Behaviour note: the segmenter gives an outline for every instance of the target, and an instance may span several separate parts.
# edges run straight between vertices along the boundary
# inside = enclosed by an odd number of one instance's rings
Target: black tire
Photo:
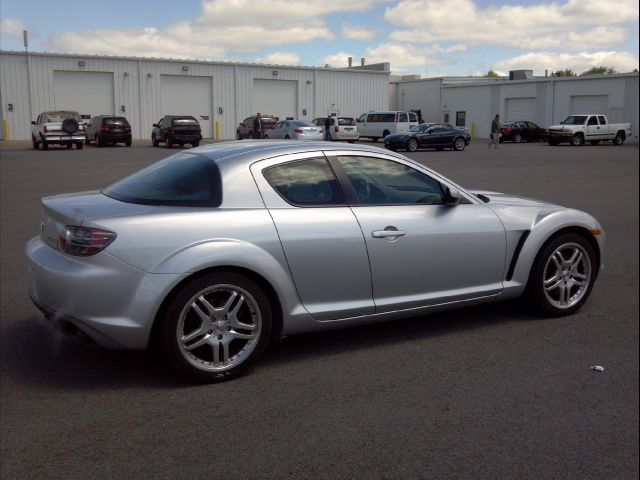
[[[42,141],[42,149],[44,150],[48,150],[49,146],[48,142],[44,139]]]
[[[617,146],[622,146],[625,140],[625,136],[624,133],[620,132],[619,131],[613,141],[613,144]]]
[[[63,120],[62,125],[62,129],[66,132],[70,134],[72,134],[78,131],[79,129],[79,125],[78,121],[72,118],[68,118]]]
[[[39,142],[37,141],[36,140],[35,136],[32,135],[32,143],[33,149],[38,150],[39,148]]]
[[[84,146],[84,142],[76,142],[75,145],[77,150],[82,150]],[[71,148],[71,145],[69,145],[68,148]]]
[[[165,139],[165,148],[170,149],[173,147],[173,143],[171,139],[167,136]]]
[[[159,145],[159,143],[155,136],[156,135],[152,135],[152,143],[153,147],[158,147]]]
[[[177,373],[199,382],[221,382],[240,375],[256,362],[269,342],[272,328],[272,315],[269,300],[260,287],[252,279],[236,273],[222,271],[195,278],[183,286],[171,300],[161,317],[159,345],[162,356]],[[213,312],[200,301],[201,296],[205,297],[211,306],[217,309]],[[226,341],[228,358],[225,363],[223,346]],[[197,301],[202,315],[191,306]],[[219,353],[217,366],[215,360],[215,344]],[[246,336],[255,335],[251,339],[237,337],[242,334]],[[238,322],[254,329],[242,328]],[[191,335],[191,340],[184,340]]]
[[[584,136],[580,134],[576,134],[572,137],[571,141],[571,145],[576,146],[580,146],[584,144],[585,140],[584,141]]]
[[[71,149],[73,146],[73,144],[69,142],[70,143],[66,143],[65,146],[67,149]]]
[[[103,145],[103,143],[100,138],[98,134],[96,134],[94,139],[95,141],[95,146],[98,147],[102,147]]]
[[[237,131],[236,134],[236,140],[242,140],[242,137],[239,131]]]
[[[516,134],[513,138],[513,142],[516,143],[521,143],[523,139],[522,140],[522,136],[520,134]]]
[[[196,142],[192,142],[192,148],[195,148],[199,146],[199,141],[194,141]]]
[[[466,145],[466,141],[462,137],[459,137],[455,138],[452,145],[452,149],[456,151],[462,151],[465,149]]]
[[[390,134],[391,133],[387,130],[384,130],[382,136],[384,138]]]
[[[284,139],[287,140],[291,140],[290,136],[289,135],[285,135]]]
[[[377,142],[379,138],[380,137],[371,137],[371,141],[373,142]]]
[[[125,141],[125,146],[127,147],[131,147],[132,143],[132,140],[130,139]]]
[[[416,139],[412,138],[410,138],[407,142],[407,151],[411,152],[415,152],[416,151],[418,147],[418,143]]]
[[[574,233],[564,233],[551,238],[543,245],[535,259],[528,280],[526,294],[532,306],[544,315],[555,317],[569,315],[578,310],[586,301],[590,294],[597,275],[598,268],[594,250],[589,241],[582,236]],[[563,283],[562,272],[566,272],[568,267],[563,265],[559,266],[551,259],[557,251],[567,251],[562,257],[568,256],[572,249],[579,251],[583,254],[580,260],[585,259],[581,269],[575,270],[586,277],[586,285],[580,294],[577,285],[569,285],[569,295],[572,291],[576,291],[568,300],[575,298],[575,303],[570,303],[565,307],[559,308],[553,298],[557,294],[550,288],[554,285]],[[556,275],[560,278],[555,281],[553,276],[546,281],[554,280],[551,285],[545,288],[545,278],[553,273],[553,269],[557,269]],[[564,284],[557,287],[562,293],[568,284],[564,280]],[[570,275],[575,275],[572,268]]]
[[[264,137],[264,139],[269,139],[269,138],[268,134],[265,134]]]

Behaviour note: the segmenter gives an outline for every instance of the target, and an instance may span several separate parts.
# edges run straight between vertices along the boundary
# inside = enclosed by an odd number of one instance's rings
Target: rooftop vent
[[[531,70],[512,70],[514,71],[509,71],[509,80],[524,80],[529,79],[533,77],[533,71]]]

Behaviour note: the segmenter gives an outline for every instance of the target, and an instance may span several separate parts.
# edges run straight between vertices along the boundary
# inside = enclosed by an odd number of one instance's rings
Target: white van
[[[401,132],[407,131],[419,124],[416,112],[392,111],[385,112],[371,112],[361,115],[357,120],[360,137],[367,137],[375,141],[388,135]]]

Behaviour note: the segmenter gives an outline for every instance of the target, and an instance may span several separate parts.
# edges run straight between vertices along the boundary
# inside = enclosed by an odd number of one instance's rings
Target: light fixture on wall
[[[223,109],[222,107],[218,107],[218,114],[221,114],[219,115],[223,114]]]
[[[277,77],[279,73],[277,70],[273,70],[272,72],[272,76]]]
[[[311,80],[307,80],[306,83],[306,85],[311,85],[312,83],[312,81]]]
[[[186,72],[189,71],[189,66],[185,65],[183,66],[182,67],[182,71]]]
[[[147,73],[147,77],[151,78],[152,76],[153,78],[153,73]]]
[[[122,74],[126,77],[130,76],[129,72],[126,72],[126,71]]]
[[[84,61],[79,61],[78,64],[79,67],[84,67],[86,64],[86,62]]]

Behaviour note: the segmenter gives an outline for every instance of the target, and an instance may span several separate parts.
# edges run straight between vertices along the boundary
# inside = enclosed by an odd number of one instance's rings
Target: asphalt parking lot
[[[132,147],[33,150],[24,142],[0,145],[1,297],[1,478],[327,478],[590,478],[625,479],[638,477],[638,178],[638,146],[549,146],[545,144],[502,144],[499,150],[489,150],[481,139],[462,152],[418,152],[409,155],[466,187],[515,193],[585,210],[597,217],[607,232],[605,266],[588,303],[575,316],[543,320],[515,301],[340,331],[292,337],[271,352],[246,376],[224,384],[195,386],[180,382],[143,352],[109,351],[61,334],[47,325],[26,295],[23,250],[25,242],[39,231],[41,196],[100,188],[171,153],[140,141]],[[589,370],[591,365],[604,365],[603,374]]]

